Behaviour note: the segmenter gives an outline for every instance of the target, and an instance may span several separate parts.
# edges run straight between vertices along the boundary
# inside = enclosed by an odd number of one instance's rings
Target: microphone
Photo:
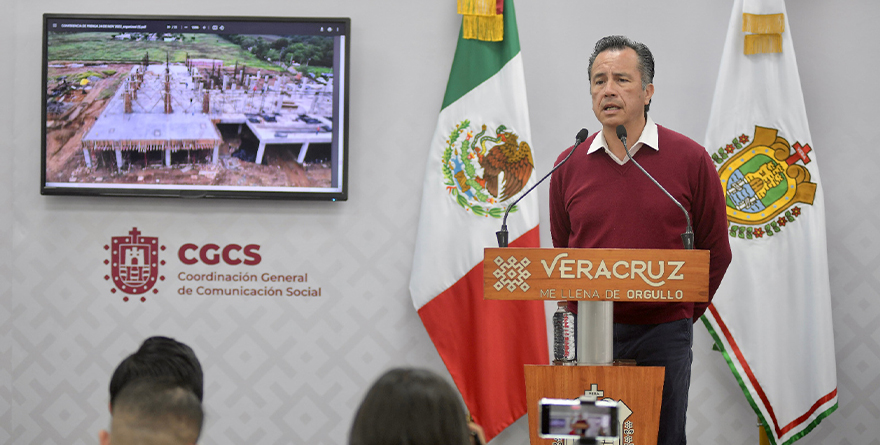
[[[633,162],[646,176],[670,198],[683,212],[687,221],[687,225],[685,233],[681,234],[684,249],[691,250],[694,248],[694,235],[689,214],[678,200],[677,200],[637,162],[634,159],[628,149],[626,141],[627,135],[626,129],[623,124],[616,127],[616,134],[623,144],[626,153],[629,160]]]
[[[548,177],[570,158],[577,147],[589,137],[589,131],[585,128],[583,128],[577,133],[574,145],[568,155],[560,162],[548,173],[511,204],[507,208],[504,215],[501,228],[496,234],[499,247],[508,247],[508,231],[506,223],[507,217],[511,209],[522,199]]]

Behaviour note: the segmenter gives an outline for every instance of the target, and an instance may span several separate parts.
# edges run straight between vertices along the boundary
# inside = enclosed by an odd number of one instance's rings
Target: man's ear
[[[99,433],[99,441],[100,445],[110,445],[110,434],[108,431],[104,430],[100,430]]]

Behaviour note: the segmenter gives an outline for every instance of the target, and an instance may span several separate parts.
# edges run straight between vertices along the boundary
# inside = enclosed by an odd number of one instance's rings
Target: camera
[[[610,400],[595,400],[584,397],[576,399],[559,399],[541,398],[539,407],[540,415],[540,423],[539,436],[545,438],[580,439],[580,443],[595,443],[597,439],[613,439],[618,437],[618,402]]]

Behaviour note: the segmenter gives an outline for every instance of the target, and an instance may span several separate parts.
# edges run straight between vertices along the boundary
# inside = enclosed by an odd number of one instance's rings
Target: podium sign
[[[575,301],[651,302],[708,302],[709,262],[709,250],[660,249],[486,248],[484,252],[484,298],[496,300],[552,300]]]

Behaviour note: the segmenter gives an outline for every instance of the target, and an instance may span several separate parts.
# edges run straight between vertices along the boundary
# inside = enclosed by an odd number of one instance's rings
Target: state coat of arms
[[[735,138],[731,142],[711,155],[716,164],[722,164],[717,170],[725,191],[730,237],[753,239],[773,236],[780,233],[788,224],[793,223],[801,215],[802,209],[798,204],[813,205],[817,185],[810,181],[810,171],[804,166],[810,162],[809,154],[811,150],[809,144],[801,145],[798,141],[793,145],[778,135],[776,129],[756,126],[752,140],[745,134]]]

